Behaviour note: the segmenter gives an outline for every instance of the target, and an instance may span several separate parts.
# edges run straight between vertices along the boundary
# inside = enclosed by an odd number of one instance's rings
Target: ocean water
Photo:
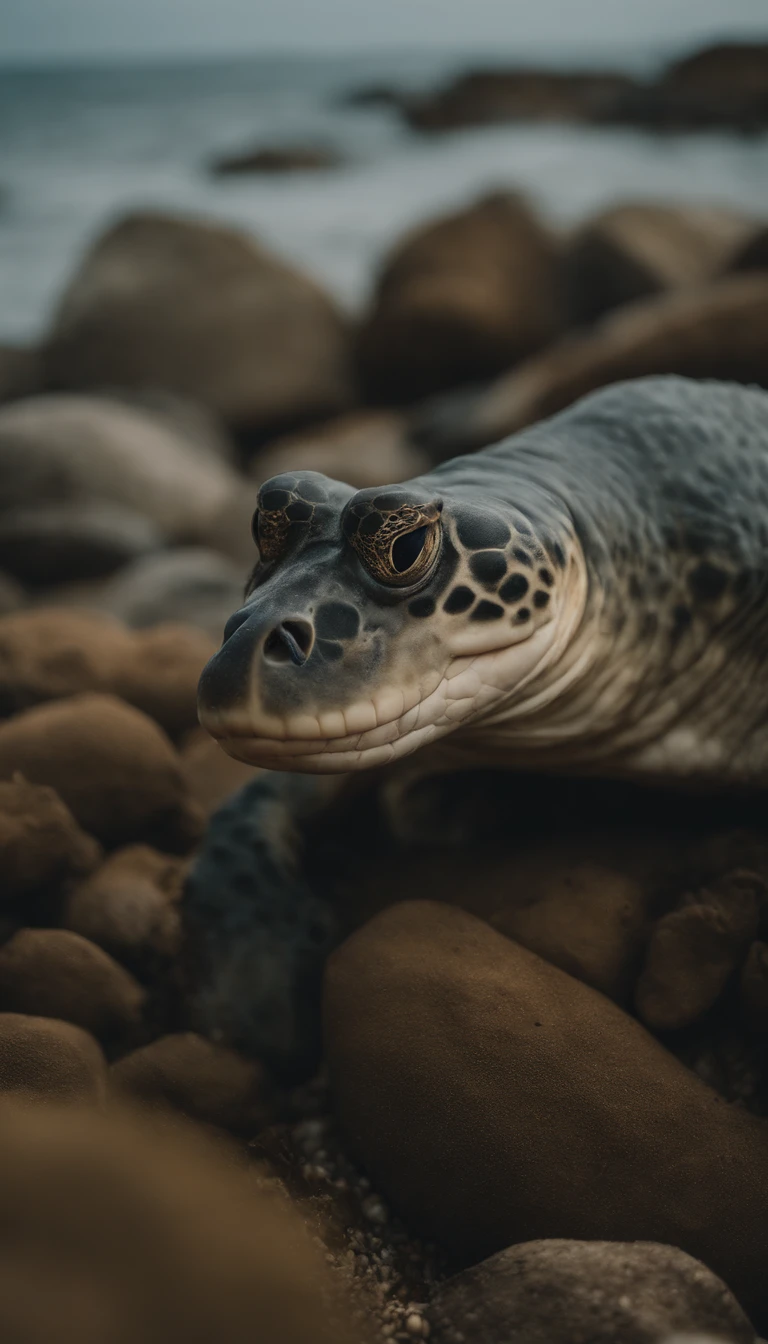
[[[0,340],[33,341],[44,330],[53,304],[89,240],[114,218],[131,209],[158,208],[226,221],[246,229],[318,278],[352,311],[364,304],[383,254],[406,228],[496,187],[521,187],[557,225],[571,225],[613,200],[645,198],[724,203],[768,218],[768,137],[741,139],[719,134],[657,138],[633,132],[562,126],[502,126],[430,138],[408,132],[392,109],[343,107],[338,96],[361,84],[382,81],[421,88],[482,59],[403,54],[370,58],[270,58],[164,66],[0,71]],[[209,157],[260,143],[293,141],[331,144],[345,154],[345,166],[329,172],[216,179],[206,170]],[[619,68],[654,64],[658,53],[609,54]]]

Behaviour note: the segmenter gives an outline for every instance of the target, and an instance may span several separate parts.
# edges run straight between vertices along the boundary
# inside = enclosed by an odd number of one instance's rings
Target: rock
[[[750,1027],[761,1034],[768,1034],[768,943],[757,941],[752,944],[741,972],[741,999],[744,1016]]]
[[[69,1022],[17,1013],[0,1013],[0,1091],[6,1104],[9,1093],[39,1101],[68,1101],[102,1103],[106,1098],[106,1066],[103,1053],[92,1035]]]
[[[761,270],[768,270],[768,226],[762,226],[754,230],[732,254],[728,269],[733,272]]]
[[[675,374],[700,379],[713,378],[768,386],[768,360],[765,334],[768,329],[768,275],[733,275],[700,290],[667,294],[632,304],[603,319],[591,332],[563,339],[495,383],[449,425],[443,419],[440,436],[442,450],[460,451],[492,442],[559,411],[591,391],[618,381],[655,374]]]
[[[0,347],[0,403],[31,395],[38,389],[39,372],[37,352],[31,348],[12,346],[2,343]]]
[[[54,789],[33,785],[19,776],[8,782],[0,782],[0,865],[2,906],[24,910],[29,918],[31,911],[57,907],[60,889],[65,883],[85,877],[97,867],[102,856],[99,844],[82,831]]]
[[[250,474],[259,483],[287,471],[305,470],[318,471],[360,489],[411,479],[428,471],[431,465],[427,457],[408,442],[404,422],[400,416],[384,412],[351,413],[320,428],[273,442],[253,460]]]
[[[693,131],[721,128],[750,134],[762,130],[768,123],[768,43],[721,43],[703,49],[675,63],[651,84],[631,86],[619,92],[614,102],[600,110],[603,119],[668,132]]]
[[[98,1038],[110,1038],[132,1032],[140,1025],[145,995],[139,983],[100,948],[78,934],[64,929],[41,929],[23,928],[0,948],[0,1004],[4,1011],[62,1019],[88,1031]]]
[[[205,1344],[219,1339],[229,1344],[253,1344],[254,1332],[274,1344],[349,1344],[367,1333],[350,1325],[348,1310],[300,1218],[270,1182],[245,1171],[241,1163],[180,1121],[162,1124],[117,1113],[99,1115],[72,1108],[37,1110],[7,1104],[0,1111],[0,1161],[4,1214],[0,1238],[0,1336],[10,1344],[127,1344]]]
[[[25,605],[26,596],[22,587],[14,578],[0,570],[0,616],[19,610]]]
[[[64,903],[60,921],[63,927],[84,937],[139,973],[153,970],[158,962],[169,962],[177,954],[179,941],[179,919],[177,907],[181,894],[185,866],[178,860],[141,844],[117,851],[93,874],[70,891]]]
[[[519,69],[470,71],[430,94],[403,100],[401,104],[407,123],[415,129],[431,132],[514,121],[588,121],[609,111],[620,94],[634,85],[626,75],[605,71],[566,73],[560,71]]]
[[[499,193],[484,198],[468,208],[418,229],[400,242],[383,266],[370,315],[358,335],[358,361],[364,385],[371,400],[408,402],[458,384],[488,378],[545,345],[559,329],[559,320],[554,243],[545,229],[519,195]]]
[[[346,326],[331,299],[315,283],[259,246],[255,240],[222,226],[146,212],[127,216],[108,230],[86,256],[61,299],[43,356],[44,376],[49,387],[63,389],[158,387],[199,401],[240,430],[254,431],[338,412],[351,401]]]
[[[664,1242],[687,1251],[724,1279],[748,1312],[768,1309],[764,1267],[768,1253],[768,1147],[765,1121],[727,1105],[613,1003],[461,911],[427,901],[393,907],[358,930],[331,958],[326,974],[325,1034],[336,1111],[354,1155],[409,1226],[439,1240],[462,1264],[471,1263],[518,1241],[542,1238]]]
[[[754,1330],[727,1287],[701,1263],[673,1247],[644,1242],[575,1241],[551,1239],[511,1247],[439,1284],[432,1301],[430,1317],[435,1344],[473,1343],[506,1344],[513,1337],[516,1344],[572,1344],[579,1339],[594,1344],[658,1344],[667,1332],[705,1332],[737,1344],[754,1344]]]
[[[697,1021],[717,1000],[734,971],[739,967],[750,944],[757,934],[761,910],[768,894],[765,883],[759,876],[748,872],[735,872],[712,890],[705,890],[684,899],[680,906],[659,920],[652,932],[644,965],[636,989],[635,1002],[639,1016],[653,1031],[680,1030]]]
[[[36,508],[19,509],[0,517],[0,566],[29,586],[43,586],[109,574],[136,559],[163,546],[166,539],[150,521],[137,512],[114,505],[91,501],[86,503],[46,504]]]
[[[64,698],[86,691],[113,692],[152,717],[174,736],[197,724],[196,695],[200,671],[216,647],[199,631],[184,625],[160,625],[146,631],[129,631],[111,617],[85,611],[38,607],[0,619],[0,713],[13,714],[47,700]]]
[[[631,202],[607,209],[576,230],[563,249],[562,271],[568,311],[574,325],[588,324],[615,307],[668,290],[703,284],[719,275],[735,250],[754,234],[754,222],[724,207]]]
[[[34,783],[49,785],[57,791],[80,825],[105,843],[114,845],[159,838],[170,848],[188,848],[199,836],[202,818],[186,796],[180,759],[162,730],[148,716],[110,695],[85,694],[33,708],[0,725],[0,779],[8,779],[18,772]]]
[[[218,645],[228,616],[241,605],[245,575],[242,568],[218,553],[202,547],[181,547],[145,557],[126,567],[95,590],[69,594],[72,600],[99,610],[105,610],[130,626],[141,628],[169,622],[182,622],[203,632]],[[250,532],[250,510],[245,535],[253,563],[256,555]]]
[[[204,730],[199,730],[181,750],[184,775],[190,796],[202,810],[206,817],[210,817],[223,803],[253,779],[257,772],[255,768],[231,758]]]
[[[2,513],[10,514],[53,506],[106,504],[143,517],[154,526],[153,545],[158,533],[173,540],[194,539],[202,533],[238,479],[228,466],[197,447],[193,438],[186,438],[162,416],[100,396],[36,396],[0,409],[0,471],[3,481]]]
[[[265,1100],[265,1080],[261,1065],[190,1032],[162,1037],[118,1060],[111,1068],[112,1080],[117,1089],[149,1105],[167,1106],[180,1111],[190,1118],[231,1130],[253,1134],[263,1128],[268,1116]]]
[[[342,94],[338,101],[340,106],[355,107],[365,107],[386,106],[399,107],[403,100],[404,96],[401,90],[391,85],[380,83],[373,83],[351,89]]]
[[[258,482],[244,478],[222,504],[207,531],[205,541],[217,554],[218,561],[225,556],[235,561],[240,578],[239,601],[242,597],[244,576],[253,568],[257,556],[252,534],[252,519],[257,506],[258,492]],[[224,587],[234,582],[234,569],[229,565],[220,569],[222,577],[222,600]],[[213,618],[215,609],[212,601],[211,608],[211,619],[206,622],[206,629],[213,634]],[[217,631],[221,632],[221,626],[217,626]]]
[[[260,146],[234,154],[217,156],[209,163],[210,171],[216,175],[228,175],[254,173],[279,174],[301,171],[316,171],[336,168],[344,164],[344,157],[333,148],[317,146],[286,145],[282,146]]]

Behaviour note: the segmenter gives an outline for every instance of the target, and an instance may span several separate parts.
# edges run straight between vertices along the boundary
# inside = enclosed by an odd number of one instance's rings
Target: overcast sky
[[[330,51],[369,50],[410,46],[479,49],[497,46],[504,50],[567,42],[584,47],[584,36],[599,36],[605,46],[684,41],[704,36],[768,34],[768,0],[591,0],[0,0],[0,60],[75,59],[79,57],[243,53],[271,51]]]

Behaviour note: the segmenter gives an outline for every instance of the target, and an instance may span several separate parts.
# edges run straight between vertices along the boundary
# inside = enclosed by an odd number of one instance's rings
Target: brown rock
[[[50,1101],[104,1102],[106,1096],[106,1064],[100,1047],[89,1033],[68,1022],[16,1013],[0,1013],[0,1093],[13,1093],[25,1098]]]
[[[265,1081],[261,1065],[192,1033],[184,1033],[162,1037],[118,1060],[111,1068],[112,1081],[118,1089],[147,1104],[172,1107],[193,1119],[232,1130],[253,1133],[263,1128],[268,1114],[265,1102]]]
[[[232,758],[203,730],[199,730],[183,748],[181,755],[185,780],[192,800],[201,808],[206,817],[210,817],[225,801],[254,778],[256,769]]]
[[[572,235],[563,252],[562,269],[567,305],[571,320],[578,325],[591,322],[613,308],[668,290],[695,286],[713,279],[724,269],[735,249],[754,233],[754,222],[726,208],[631,202],[611,208],[590,219]]]
[[[123,1036],[139,1026],[145,995],[141,987],[130,974],[101,949],[78,934],[62,929],[25,929],[20,930],[0,948],[0,1003],[4,1011],[63,1019],[101,1038]]]
[[[768,226],[762,226],[754,230],[741,245],[735,249],[731,256],[728,269],[734,272],[743,271],[768,270]]]
[[[433,132],[451,130],[461,127],[516,121],[588,121],[612,108],[617,96],[633,84],[625,75],[608,72],[565,73],[560,71],[515,69],[470,71],[430,95],[400,100],[407,121],[414,128]]]
[[[741,979],[741,1000],[745,1018],[751,1028],[762,1034],[768,1033],[768,943],[757,941],[752,944],[742,970]]]
[[[63,698],[87,691],[113,692],[145,712],[174,736],[197,724],[196,694],[200,671],[216,647],[202,632],[187,626],[165,624],[143,632],[130,631],[109,616],[78,610],[39,607],[0,618],[0,713],[12,714],[46,700]]]
[[[658,1031],[679,1029],[689,1026],[710,1009],[741,962],[758,929],[761,907],[766,899],[766,885],[759,876],[746,872],[736,872],[726,878],[712,890],[705,890],[684,899],[680,907],[659,920],[652,932],[644,965],[636,989],[635,1003],[639,1015],[651,1029]]]
[[[210,171],[216,175],[226,175],[255,173],[280,174],[301,171],[313,171],[333,169],[342,165],[344,160],[342,155],[327,146],[285,146],[258,147],[229,155],[220,155],[210,162]]]
[[[599,119],[643,127],[658,132],[696,131],[719,128],[745,133],[755,133],[768,125],[768,43],[720,43],[703,49],[670,66],[658,79],[646,84],[631,85],[618,92],[615,99],[600,109]]]
[[[251,467],[251,476],[260,483],[286,471],[306,470],[317,471],[360,489],[408,480],[429,470],[430,460],[408,442],[403,418],[384,412],[351,413],[318,429],[275,441],[256,457]]]
[[[378,286],[372,311],[359,334],[357,359],[370,398],[406,403],[454,385],[490,377],[548,343],[559,327],[554,243],[521,197],[501,193],[485,197],[469,208],[418,229],[401,241],[385,264]]]
[[[117,851],[87,880],[74,888],[67,896],[60,919],[61,925],[98,945],[120,961],[140,969],[151,968],[158,960],[167,961],[176,955],[179,938],[179,919],[176,906],[180,898],[185,864],[142,844]]]
[[[326,1041],[337,1112],[355,1153],[378,1187],[410,1224],[437,1239],[466,1264],[522,1240],[557,1237],[585,1240],[651,1240],[678,1246],[723,1277],[748,1311],[768,1308],[765,1267],[768,1250],[768,1150],[766,1122],[725,1104],[634,1021],[606,999],[463,912],[424,901],[391,908],[358,931],[331,957],[326,976]]]
[[[87,694],[33,708],[0,725],[0,779],[10,779],[19,771],[30,781],[54,787],[82,827],[110,845],[148,839],[158,833],[170,845],[188,847],[199,836],[202,818],[186,796],[180,759],[162,730],[144,714],[112,696]]]
[[[62,884],[91,873],[101,860],[101,849],[97,842],[81,830],[68,809],[53,789],[31,784],[19,776],[8,782],[0,782],[0,873],[2,877],[2,903],[27,908],[54,900],[57,905]]]
[[[588,335],[567,337],[494,384],[480,399],[454,434],[454,447],[491,443],[534,422],[556,413],[591,391],[618,381],[655,374],[675,374],[695,378],[714,378],[768,386],[768,363],[766,337],[768,330],[768,277],[751,274],[730,276],[702,290],[668,294],[632,304],[605,318]]]
[[[334,304],[316,284],[242,234],[221,226],[156,213],[129,215],[107,231],[88,254],[59,304],[43,359],[44,376],[50,388],[85,389],[156,386],[198,400],[238,428],[254,430],[337,412],[351,400],[345,326]]]
[[[106,397],[42,395],[0,407],[0,472],[3,481],[2,512],[7,513],[63,504],[108,505],[140,515],[160,533],[173,540],[193,540],[200,536],[238,479],[229,466],[200,445],[195,434],[184,432],[166,414]]]
[[[0,402],[9,401],[33,394],[39,384],[39,373],[37,352],[31,348],[12,346],[3,343],[0,347]]]
[[[574,1340],[589,1340],[589,1344],[657,1344],[667,1332],[682,1331],[689,1340],[697,1331],[739,1344],[753,1344],[755,1331],[724,1283],[697,1261],[673,1247],[646,1242],[623,1243],[599,1241],[584,1242],[553,1239],[514,1246],[440,1284],[432,1300],[430,1317],[435,1344],[457,1344],[462,1338],[469,1344],[507,1344],[512,1336],[517,1344],[574,1344]]]
[[[124,1344],[140,1340],[144,1344],[253,1344],[254,1336],[276,1344],[349,1344],[366,1333],[354,1330],[301,1220],[280,1196],[197,1133],[186,1134],[186,1126],[95,1114],[72,1108],[38,1111],[7,1105],[0,1112],[0,1143],[4,1217],[0,1237],[0,1337],[13,1344]]]

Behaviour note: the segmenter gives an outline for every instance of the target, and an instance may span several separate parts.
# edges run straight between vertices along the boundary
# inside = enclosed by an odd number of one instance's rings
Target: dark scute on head
[[[358,634],[360,626],[360,616],[358,610],[350,604],[339,602],[328,602],[320,605],[317,611],[315,619],[315,627],[318,636],[325,639],[335,640],[352,639]]]
[[[554,561],[560,568],[564,568],[566,563],[566,556],[564,551],[560,544],[555,542],[550,548],[550,552]]]
[[[423,526],[396,539],[392,547],[392,558],[394,567],[398,573],[404,573],[411,568],[418,558],[422,551],[427,537],[427,527]]]
[[[409,605],[408,609],[411,615],[418,618],[430,617],[435,612],[435,602],[433,598],[429,596],[423,596],[413,600]]]
[[[508,525],[498,516],[467,507],[456,507],[455,512],[458,538],[462,545],[473,550],[504,547],[509,541],[511,534]]]
[[[692,621],[692,614],[689,608],[682,604],[678,604],[673,609],[672,616],[671,637],[673,642],[676,642],[690,626]]]
[[[408,497],[405,491],[398,491],[396,490],[376,495],[373,501],[375,508],[387,511],[399,510],[404,505],[409,502]]]
[[[464,612],[471,606],[475,599],[475,594],[471,589],[463,585],[460,585],[453,589],[446,599],[443,605],[443,610],[450,614],[456,614]]]
[[[344,516],[342,524],[342,530],[345,537],[349,538],[357,533],[359,525],[359,520],[353,511],[349,510]]]
[[[334,662],[340,660],[343,656],[343,646],[339,643],[320,638],[316,642],[315,649],[328,661]]]
[[[532,567],[532,557],[528,552],[520,548],[515,548],[512,553],[514,558],[520,563],[527,567]]]
[[[503,601],[507,603],[520,600],[528,592],[529,586],[528,580],[523,575],[517,574],[512,574],[501,587],[499,591],[499,595]]]
[[[533,602],[535,607],[540,610],[545,608],[549,603],[550,599],[550,595],[547,591],[539,590],[534,595]]]
[[[305,522],[310,520],[313,516],[314,510],[312,505],[302,500],[298,500],[290,504],[286,509],[286,517],[293,522]]]
[[[520,608],[513,619],[518,623],[526,623],[530,618],[531,614],[529,608]]]
[[[270,489],[261,495],[260,503],[262,508],[267,511],[274,511],[284,508],[289,502],[290,496],[288,491],[280,489]]]
[[[706,602],[715,601],[723,595],[729,585],[729,575],[725,570],[707,561],[702,561],[689,575],[689,587],[694,598]]]
[[[360,534],[365,536],[372,535],[380,529],[384,521],[383,515],[378,510],[370,513],[364,518],[359,527]]]
[[[538,571],[538,575],[541,582],[550,588],[554,583],[554,577],[550,570],[541,567]]]
[[[304,477],[300,477],[297,483],[296,490],[302,499],[316,503],[325,502],[328,497],[328,491],[320,481]]]
[[[499,550],[488,550],[475,553],[470,560],[470,569],[473,577],[486,586],[495,586],[505,575],[507,568],[506,558],[503,552]]]
[[[485,600],[482,600],[472,613],[470,619],[474,621],[486,621],[495,620],[503,615],[503,607],[496,603]]]

